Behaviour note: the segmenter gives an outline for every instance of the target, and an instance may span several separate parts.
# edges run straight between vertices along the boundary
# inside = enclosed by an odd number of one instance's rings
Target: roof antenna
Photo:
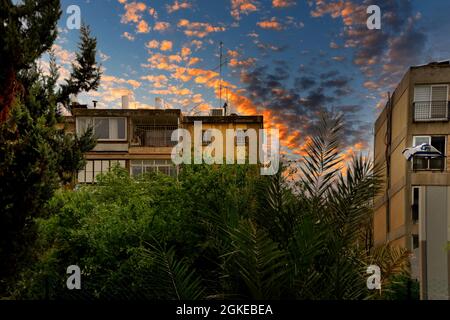
[[[222,68],[223,50],[223,43],[221,40],[220,45],[220,61],[219,66],[220,72],[219,70],[220,75],[219,84],[219,98],[220,100],[219,107],[222,107]]]

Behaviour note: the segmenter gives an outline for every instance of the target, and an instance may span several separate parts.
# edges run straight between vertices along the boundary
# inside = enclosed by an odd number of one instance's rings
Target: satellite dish
[[[409,162],[413,157],[423,158],[443,158],[444,156],[441,152],[434,147],[429,144],[425,143],[419,145],[414,147],[406,148],[402,153]]]

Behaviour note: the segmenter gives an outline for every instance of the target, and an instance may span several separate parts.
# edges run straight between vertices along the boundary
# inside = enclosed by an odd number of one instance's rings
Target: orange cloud
[[[170,23],[168,22],[156,22],[154,27],[152,28],[156,31],[162,31],[166,30],[170,27]]]
[[[272,0],[272,3],[273,7],[278,8],[285,8],[291,6],[296,5],[296,2],[293,0]]]
[[[157,88],[162,88],[167,86],[168,79],[167,76],[163,75],[156,75],[158,76],[152,75],[149,75],[141,77],[141,80],[145,80],[151,82],[154,87]]]
[[[192,7],[192,4],[191,4],[187,2],[179,2],[178,0],[174,0],[176,1],[171,5],[166,5],[166,10],[167,8],[168,13],[170,13],[183,9],[188,9]]]
[[[183,47],[181,51],[182,58],[183,57],[185,57],[190,55],[192,51],[191,50],[191,49],[187,47]]]
[[[239,67],[248,68],[252,66],[253,66],[256,61],[256,59],[254,58],[249,58],[245,60],[239,60],[234,58],[230,60],[229,65],[230,67],[234,68]]]
[[[131,22],[138,23],[140,22],[142,16],[142,12],[146,10],[146,6],[145,3],[136,2],[132,2],[132,3],[125,4],[125,13],[122,17],[121,22],[123,23],[127,23]],[[125,3],[125,1],[124,1],[120,3]]]
[[[235,20],[240,20],[241,18],[241,14],[245,14],[248,15],[249,13],[257,11],[258,9],[255,4],[255,1],[251,0],[232,0],[231,2],[232,6],[231,15]]]
[[[167,40],[163,40],[161,43],[160,50],[163,51],[171,51],[173,46],[173,43],[172,42]]]
[[[178,88],[175,86],[170,86],[166,89],[160,90],[155,90],[149,91],[153,94],[160,95],[177,95],[181,96],[190,95],[193,93],[188,89],[186,88]]]
[[[279,31],[283,29],[283,28],[280,22],[277,21],[275,17],[272,17],[271,20],[261,21],[257,23],[258,26],[264,29],[270,29]]]
[[[148,33],[150,30],[149,26],[146,21],[142,20],[138,23],[138,24],[136,28],[136,32],[139,33]]]
[[[156,40],[152,40],[150,41],[146,44],[146,48],[147,47],[151,49],[155,49],[159,48],[159,42]]]
[[[126,80],[122,78],[114,77],[116,76],[103,75],[101,80],[102,84],[104,83],[108,85],[115,84],[128,84],[132,86],[133,88],[137,88],[141,86],[141,83],[137,81],[132,79],[128,80]]]
[[[214,26],[208,23],[196,22],[190,22],[189,20],[185,19],[180,19],[177,25],[180,27],[185,29],[184,32],[186,36],[193,37],[203,38],[205,37],[209,34],[215,32],[222,32],[226,30],[225,27],[219,26]]]

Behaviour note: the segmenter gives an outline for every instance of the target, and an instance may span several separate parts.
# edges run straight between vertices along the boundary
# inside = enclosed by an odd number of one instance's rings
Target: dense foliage
[[[98,184],[79,188],[76,192],[61,190],[48,205],[48,216],[39,219],[39,240],[35,248],[37,263],[23,273],[22,281],[16,287],[15,296],[36,299],[97,299],[345,299],[390,298],[395,287],[390,283],[406,270],[408,253],[402,250],[385,247],[374,249],[366,245],[366,231],[371,222],[371,201],[378,188],[379,182],[368,160],[360,156],[354,158],[343,175],[338,151],[339,119],[323,118],[321,131],[308,147],[309,157],[301,167],[302,179],[296,185],[288,184],[285,179],[286,171],[281,171],[275,176],[258,176],[256,167],[237,165],[209,166],[203,165],[183,167],[177,179],[158,174],[151,174],[137,179],[129,177],[127,171],[117,168],[101,178]],[[383,295],[366,289],[366,269],[371,263],[381,266],[383,286]],[[75,264],[82,268],[82,290],[69,291],[66,287],[66,267]]]
[[[49,72],[45,73],[38,68],[39,60],[51,47],[57,35],[57,22],[61,13],[59,0],[30,0],[18,1],[2,0],[0,6],[0,116],[0,296],[6,294],[9,286],[13,285],[17,270],[29,263],[29,250],[35,236],[33,220],[44,213],[47,202],[60,187],[71,182],[74,174],[84,166],[84,153],[92,149],[96,143],[91,137],[91,131],[80,137],[65,133],[63,117],[59,113],[60,107],[66,106],[70,94],[77,94],[83,91],[95,90],[98,86],[101,74],[96,62],[96,39],[92,37],[87,26],[81,27],[79,49],[69,77],[65,82],[58,86],[59,73],[55,58],[50,52]]]

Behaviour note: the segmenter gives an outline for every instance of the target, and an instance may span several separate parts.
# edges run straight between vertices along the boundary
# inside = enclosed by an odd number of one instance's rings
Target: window
[[[412,237],[412,246],[413,250],[419,248],[419,236],[417,234],[413,234]]]
[[[205,147],[205,145],[209,145],[212,141],[212,135],[210,130],[202,130],[202,143]]]
[[[422,85],[420,86],[415,86],[414,91],[414,120],[418,121],[423,120],[443,120],[448,118],[448,85]]]
[[[445,163],[444,158],[434,158],[430,159],[418,157],[413,157],[413,170],[444,170]],[[446,155],[446,142],[445,136],[414,136],[413,139],[413,145],[414,147],[424,143],[430,144],[438,150],[444,155]]]
[[[238,129],[236,133],[236,145],[239,146],[246,146],[247,141],[246,130]]]
[[[110,118],[98,117],[91,118],[87,117],[77,118],[77,133],[80,134],[84,133],[89,127],[93,127],[94,137],[100,140],[126,140],[126,118],[120,117],[114,117]]]
[[[414,224],[418,222],[419,218],[419,205],[420,191],[420,187],[413,187],[412,190],[412,203],[411,208],[412,220]]]
[[[177,177],[177,167],[173,164],[171,160],[131,160],[130,171],[133,176],[138,176],[145,173],[152,172],[159,172],[170,176]]]
[[[125,160],[88,160],[84,169],[78,172],[78,183],[93,183],[97,181],[97,176],[102,173],[106,173],[110,171],[115,165],[119,165],[120,167],[125,168],[126,164],[125,165]]]

